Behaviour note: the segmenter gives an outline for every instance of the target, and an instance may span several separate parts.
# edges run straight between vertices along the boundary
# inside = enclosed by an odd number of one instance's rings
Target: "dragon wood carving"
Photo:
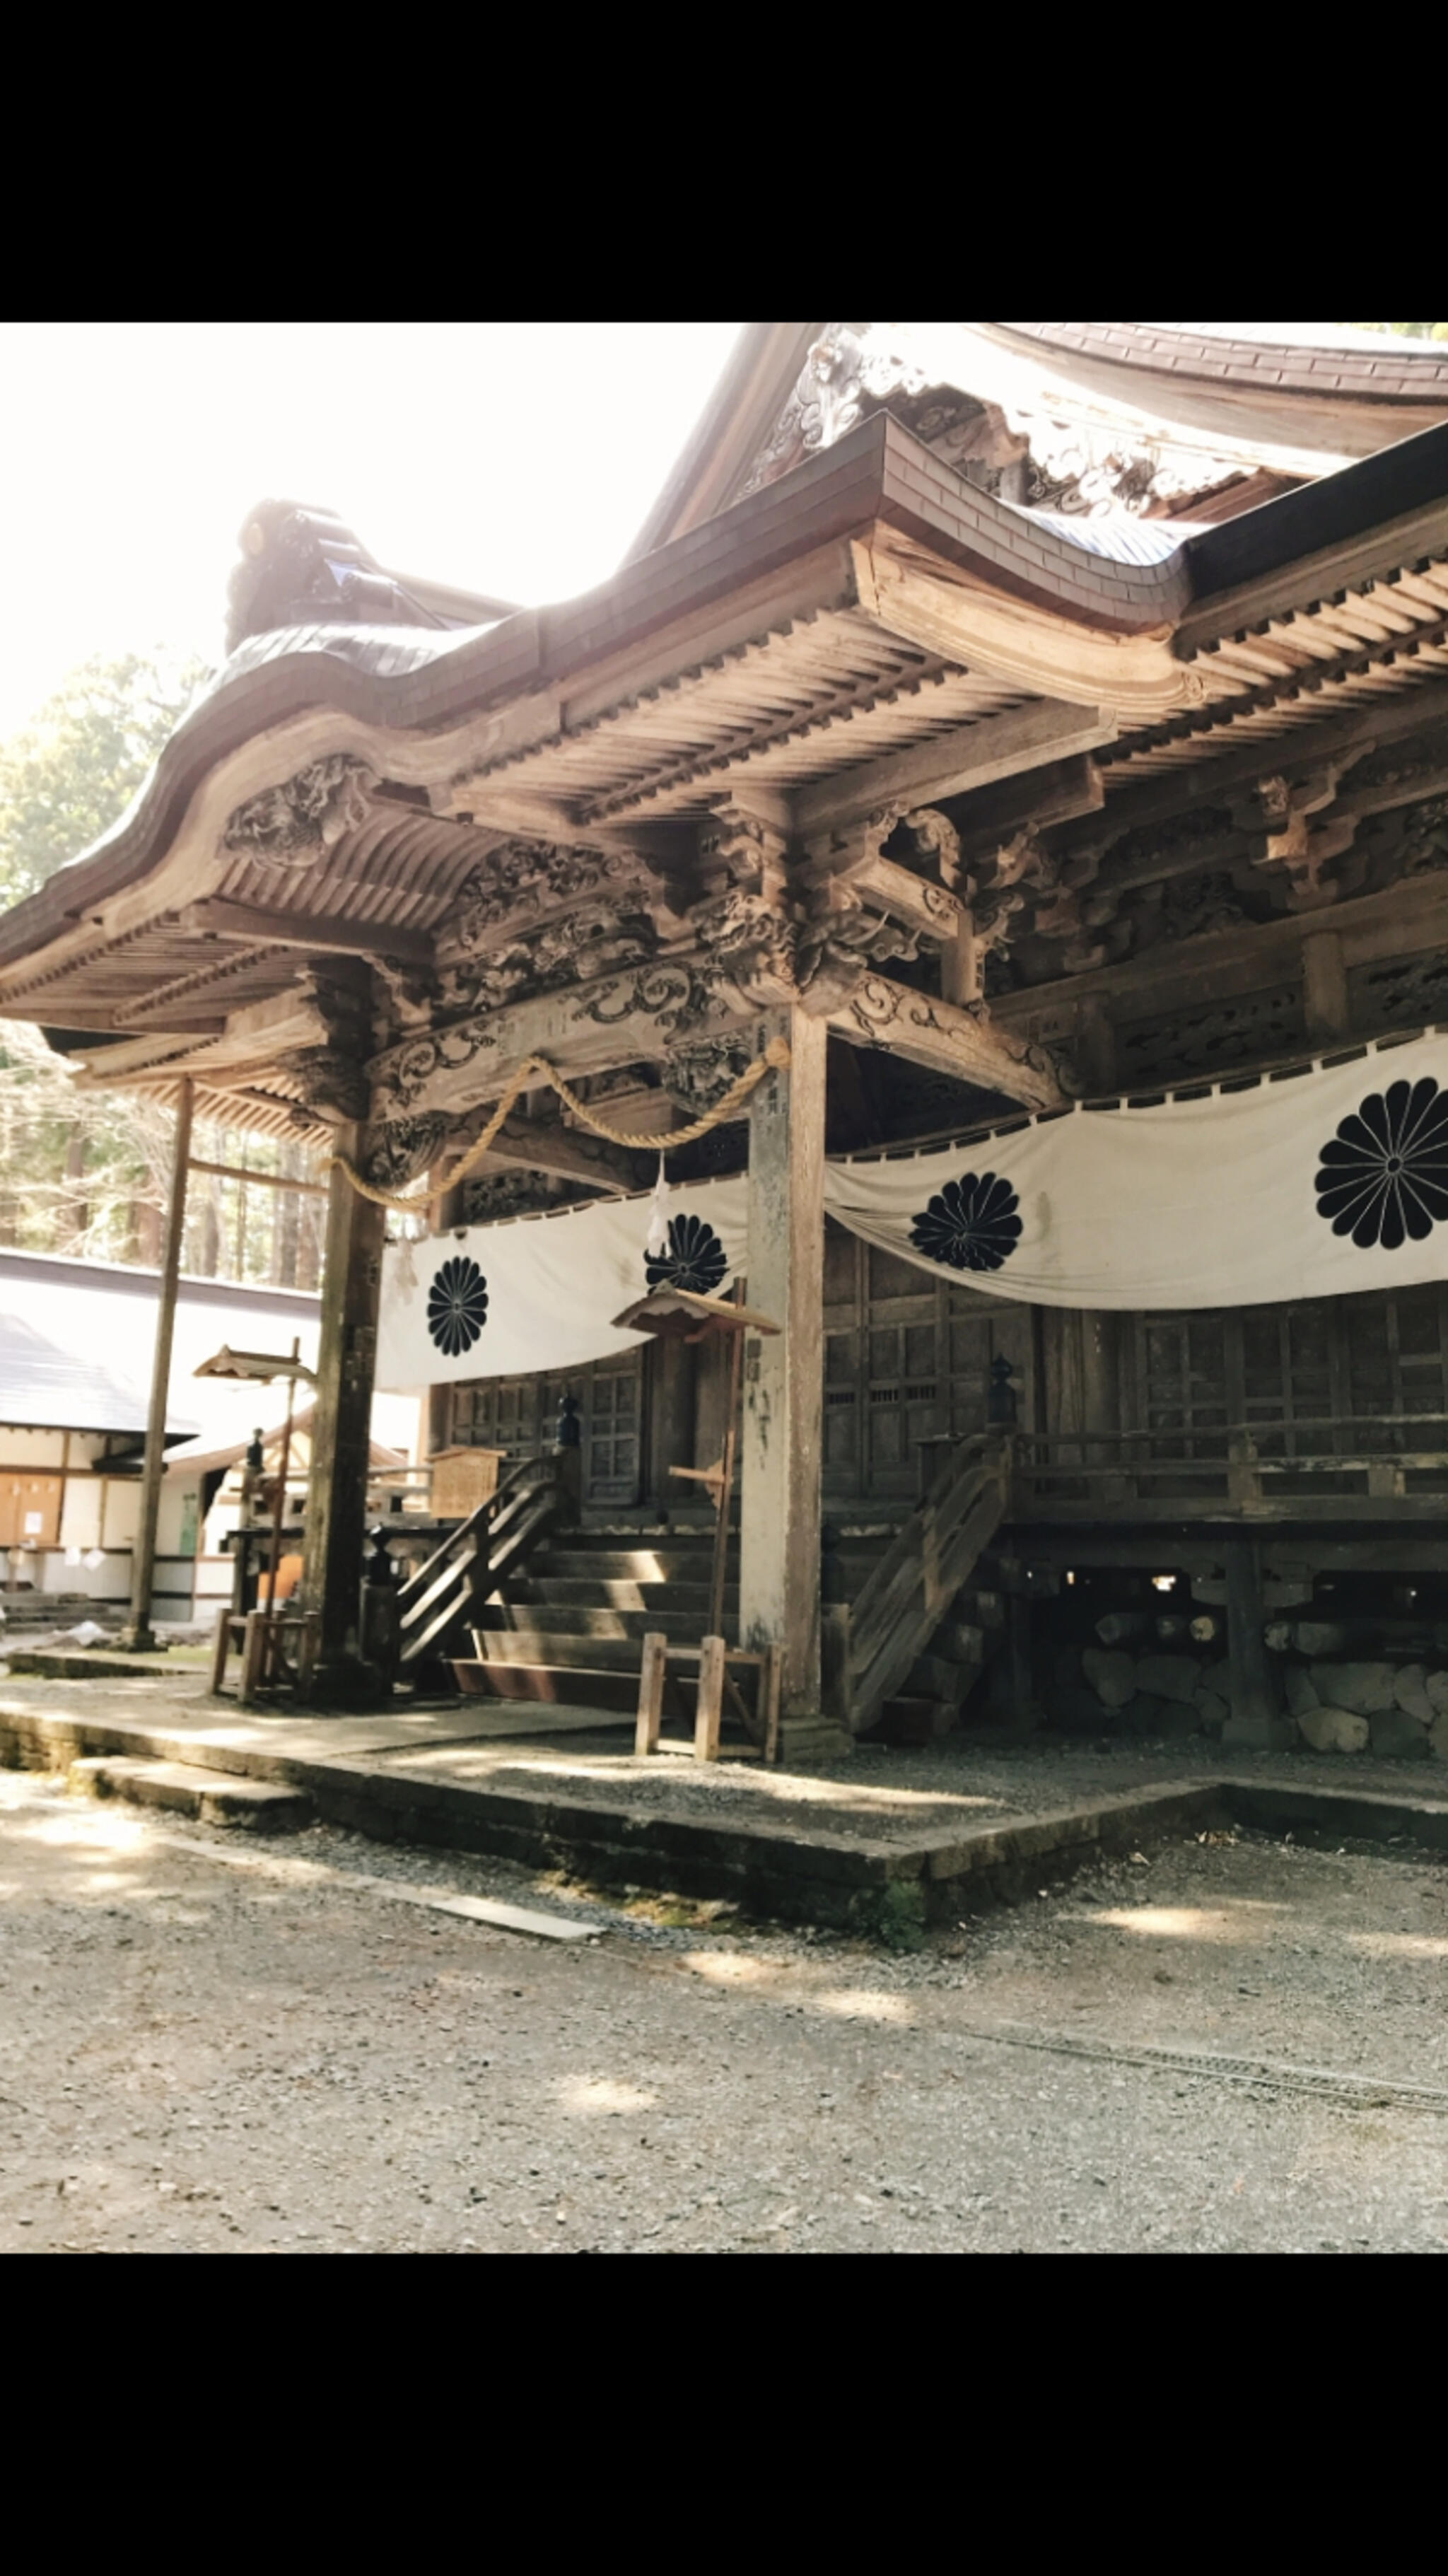
[[[307,765],[288,780],[245,801],[230,815],[223,842],[228,850],[267,864],[290,868],[312,865],[345,835],[366,821],[374,772],[350,754],[329,754]]]

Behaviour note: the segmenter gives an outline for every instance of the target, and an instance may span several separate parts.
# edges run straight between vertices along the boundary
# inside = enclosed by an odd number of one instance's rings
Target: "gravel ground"
[[[738,1928],[724,1909],[644,1898],[621,1908],[488,1862],[386,1849],[324,1827],[274,1846],[66,1796],[60,1781],[0,1772],[0,2248],[7,2250],[867,2251],[1436,2250],[1448,2244],[1448,2070],[1437,2004],[1448,1954],[1448,1869],[1411,1853],[1319,1852],[1227,1835],[1170,1845],[893,1958],[841,1940]],[[589,1944],[538,1943],[428,1909],[422,1895],[439,1888],[553,1907],[597,1927]]]

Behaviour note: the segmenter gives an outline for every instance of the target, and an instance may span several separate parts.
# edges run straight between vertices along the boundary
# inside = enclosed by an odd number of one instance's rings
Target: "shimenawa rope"
[[[666,1152],[691,1143],[732,1118],[769,1071],[786,1069],[791,1061],[787,1039],[775,1037],[738,1077],[714,1108],[689,1124],[662,1136],[619,1131],[598,1117],[543,1057],[529,1056],[515,1074],[482,1132],[448,1175],[445,1186],[450,1189],[469,1177],[486,1155],[523,1092],[546,1081],[578,1121],[606,1142],[628,1149],[661,1149]],[[373,1203],[406,1214],[420,1214],[437,1191],[425,1189],[404,1197],[369,1184],[345,1156],[333,1155],[318,1167],[321,1176],[339,1168],[355,1192]]]

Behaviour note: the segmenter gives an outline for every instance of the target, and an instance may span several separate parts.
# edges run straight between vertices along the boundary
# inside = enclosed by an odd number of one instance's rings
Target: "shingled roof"
[[[120,1387],[94,1361],[60,1349],[13,1315],[0,1313],[0,1422],[8,1426],[142,1436],[146,1431],[147,1400]],[[182,1422],[167,1425],[167,1443],[191,1437],[193,1426]]]

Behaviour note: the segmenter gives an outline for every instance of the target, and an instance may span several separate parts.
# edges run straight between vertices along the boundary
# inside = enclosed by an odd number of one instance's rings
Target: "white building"
[[[120,1603],[129,1597],[159,1292],[159,1272],[0,1248],[0,1576],[17,1586]],[[286,1355],[298,1340],[303,1363],[316,1365],[320,1299],[312,1293],[182,1277],[178,1294],[167,1415],[169,1451],[160,1504],[155,1612],[161,1621],[191,1618],[196,1602],[226,1589],[225,1571],[197,1560],[204,1521],[201,1459],[281,1425],[286,1385],[195,1378],[195,1369],[223,1346]],[[373,1429],[390,1450],[416,1455],[418,1401],[396,1396],[377,1399]]]

